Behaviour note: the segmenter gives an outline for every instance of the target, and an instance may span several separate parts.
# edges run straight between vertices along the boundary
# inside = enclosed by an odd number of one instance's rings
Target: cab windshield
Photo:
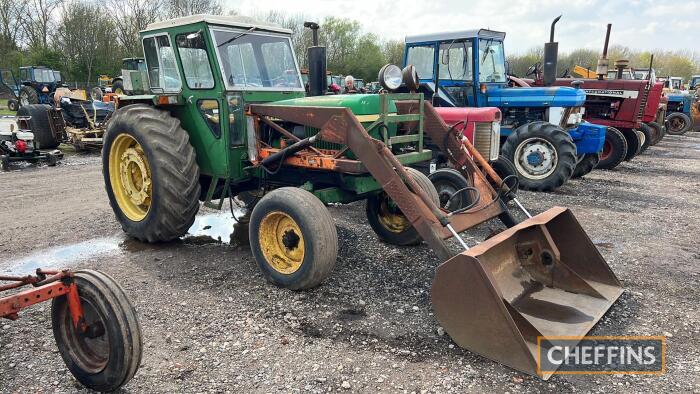
[[[44,69],[34,69],[34,78],[36,82],[43,83],[51,83],[55,81],[53,72],[52,70]]]
[[[485,83],[492,82],[506,83],[505,59],[504,50],[502,41],[498,41],[491,39],[479,39],[479,82]]]
[[[228,88],[232,89],[257,90],[303,90],[300,75],[291,46],[289,36],[263,35],[252,32],[221,30],[213,30],[219,59]]]

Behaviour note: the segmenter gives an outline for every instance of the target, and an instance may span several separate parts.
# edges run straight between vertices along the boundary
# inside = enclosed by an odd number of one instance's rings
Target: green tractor
[[[147,74],[141,85],[131,80],[136,95],[119,97],[119,107],[107,126],[102,153],[104,178],[109,201],[125,233],[145,242],[165,242],[183,236],[192,225],[201,203],[221,210],[227,197],[245,201],[250,212],[248,226],[251,251],[266,279],[283,288],[298,290],[319,286],[332,272],[338,253],[337,231],[326,204],[365,201],[367,220],[379,239],[401,247],[426,242],[443,262],[437,269],[431,294],[437,319],[459,345],[533,375],[536,371],[535,350],[538,335],[584,335],[622,293],[621,285],[569,210],[557,207],[515,225],[470,249],[459,233],[490,219],[510,215],[507,205],[517,188],[500,178],[462,133],[447,125],[420,93],[400,93],[307,96],[291,44],[291,30],[241,17],[198,15],[151,24],[141,33]],[[427,139],[446,154],[454,170],[470,181],[471,203],[452,213],[440,208],[435,188],[424,174],[407,166],[432,160]],[[403,70],[388,64],[378,76],[384,88],[391,93],[403,85],[409,92],[417,90],[418,76],[410,66]],[[325,62],[325,47],[309,47],[310,63]],[[318,74],[311,74],[314,84],[325,85],[326,71],[320,66]],[[551,311],[542,305],[558,305]]]

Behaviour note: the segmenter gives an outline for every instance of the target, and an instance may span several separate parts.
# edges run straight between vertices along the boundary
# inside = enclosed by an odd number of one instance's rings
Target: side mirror
[[[449,48],[445,51],[443,51],[441,58],[441,64],[445,65],[449,64],[449,60],[450,56],[449,57],[450,48]]]

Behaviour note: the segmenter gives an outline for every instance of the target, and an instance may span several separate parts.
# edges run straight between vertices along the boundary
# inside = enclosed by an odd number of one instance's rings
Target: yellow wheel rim
[[[401,233],[405,231],[410,227],[410,223],[404,215],[400,211],[386,194],[383,194],[381,203],[380,203],[378,215],[379,222],[388,230],[394,233]]]
[[[119,134],[114,141],[109,151],[109,170],[111,187],[116,201],[120,209],[129,220],[140,221],[144,219],[150,210],[152,198],[152,183],[150,166],[142,147],[133,137],[127,134]]]
[[[122,95],[124,95],[124,91],[120,88],[118,88],[113,91],[113,93],[114,93],[121,96]]]
[[[259,243],[266,261],[275,271],[287,275],[292,274],[300,268],[304,260],[305,250],[304,237],[297,223],[287,214],[279,211],[275,211],[266,215],[261,221],[259,231]]]

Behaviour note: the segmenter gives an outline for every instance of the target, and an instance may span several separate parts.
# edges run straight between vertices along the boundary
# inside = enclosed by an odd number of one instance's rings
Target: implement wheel
[[[677,112],[669,114],[666,118],[667,130],[668,134],[673,135],[683,135],[689,131],[692,125],[692,121],[690,117],[683,113]]]
[[[514,163],[520,180],[520,188],[527,190],[540,191],[552,191],[566,183],[573,173],[576,163],[576,147],[570,135],[560,127],[547,122],[538,121],[526,124],[517,128],[507,139],[501,150],[502,154]]]
[[[621,131],[612,127],[607,127],[606,134],[603,150],[600,155],[600,160],[596,167],[596,168],[609,170],[618,166],[626,157],[628,149],[627,140]]]
[[[572,176],[572,178],[579,178],[584,176],[591,172],[599,163],[601,159],[601,155],[597,153],[592,154],[584,154],[583,158],[579,162],[576,167]]]
[[[198,197],[200,193],[199,173],[194,150],[190,144],[187,132],[180,126],[180,122],[168,113],[145,105],[131,105],[118,110],[111,119],[104,138],[104,146],[102,150],[103,175],[110,204],[124,231],[132,237],[148,242],[170,241],[185,234],[192,224],[199,207]]]
[[[249,227],[249,236],[252,252],[263,274],[268,281],[278,286],[293,290],[308,289],[318,285],[329,276],[336,262],[338,250],[338,239],[335,224],[328,210],[318,198],[308,191],[293,187],[283,187],[267,194],[253,207]]]
[[[85,321],[88,327],[84,334],[74,327],[66,295],[54,299],[52,303],[52,328],[59,352],[69,370],[81,384],[90,389],[103,392],[115,391],[126,383],[134,376],[141,362],[142,348],[141,329],[134,309],[120,286],[110,277],[100,272],[88,270],[74,272],[74,280],[77,287]]]
[[[367,198],[366,213],[370,225],[380,239],[390,244],[402,246],[411,245],[416,245],[422,242],[422,238],[418,232],[413,228],[408,220],[403,214],[398,207],[384,191]],[[440,199],[437,190],[428,177],[417,170],[407,167],[406,169],[420,188],[424,190],[436,205],[440,205]]]

